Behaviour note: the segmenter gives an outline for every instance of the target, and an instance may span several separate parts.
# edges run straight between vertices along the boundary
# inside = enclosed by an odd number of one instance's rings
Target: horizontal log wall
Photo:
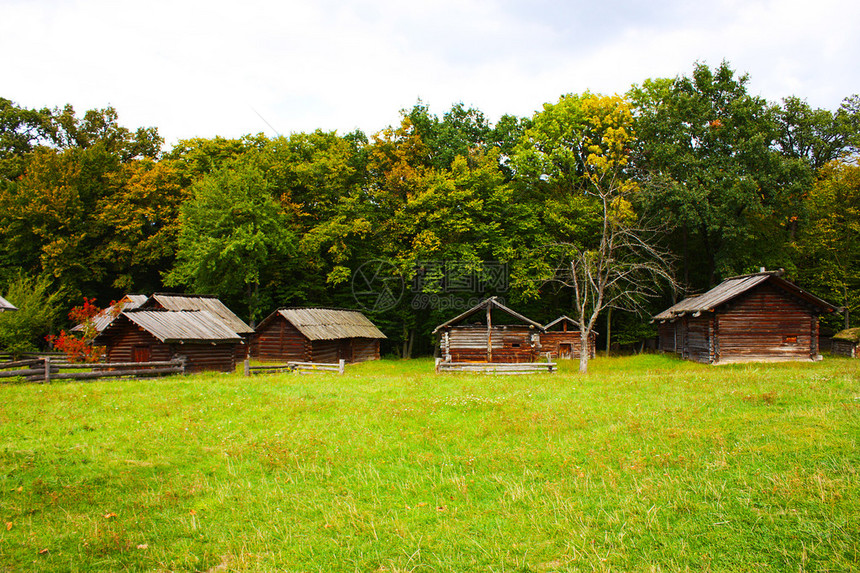
[[[818,320],[816,315],[800,301],[781,290],[766,284],[753,291],[747,293],[720,309],[716,318],[719,362],[778,359],[811,359],[817,355]]]
[[[836,355],[846,356],[856,358],[860,358],[860,343],[854,343],[848,340],[832,339],[831,352]]]
[[[186,372],[195,372],[207,370],[212,370],[228,372],[235,369],[236,344],[187,343],[183,344],[165,344],[135,324],[128,322],[107,340],[106,351],[108,362],[135,362],[135,347],[149,347],[149,361],[169,361],[181,354],[187,358]]]
[[[491,331],[492,351],[492,362],[512,363],[525,362],[533,362],[541,350],[541,335],[536,331],[527,327],[515,326],[494,326]],[[451,327],[448,331],[448,343],[447,348],[443,348],[443,353],[447,352],[451,357],[451,362],[486,362],[488,357],[487,352],[487,326],[469,326]]]
[[[577,331],[559,332],[553,331],[540,334],[541,354],[549,352],[553,356],[563,358],[577,359],[580,357],[581,337],[580,333]],[[593,333],[589,338],[588,351],[591,358],[595,357],[595,343],[596,337]],[[572,348],[572,353],[562,356],[564,349],[562,346]]]
[[[236,359],[235,344],[207,344],[185,343],[170,345],[173,357],[183,356],[186,360],[186,372],[214,371],[233,372],[236,367]]]
[[[170,347],[136,325],[128,321],[122,329],[108,341],[106,348],[107,362],[134,362],[134,347],[150,347],[150,361],[166,361],[172,358]]]

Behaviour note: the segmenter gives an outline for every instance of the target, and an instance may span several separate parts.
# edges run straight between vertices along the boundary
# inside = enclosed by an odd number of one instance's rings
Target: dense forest
[[[597,247],[604,222],[597,194],[591,192],[596,148],[618,142],[613,176],[623,179],[625,202],[612,207],[650,232],[649,241],[669,259],[674,280],[654,285],[649,297],[600,315],[603,327],[610,326],[614,342],[630,343],[652,334],[648,314],[736,274],[779,268],[801,286],[847,310],[829,325],[836,329],[854,320],[860,305],[860,100],[852,95],[836,110],[814,109],[798,96],[771,103],[748,92],[749,79],[724,63],[715,68],[696,63],[690,75],[644,81],[622,96],[566,94],[529,117],[504,116],[492,125],[480,110],[456,105],[439,117],[421,102],[401,113],[401,122],[373,134],[314,131],[273,138],[261,134],[232,139],[218,137],[183,140],[168,150],[155,127],[126,129],[112,108],[89,110],[80,117],[71,106],[32,110],[0,97],[0,294],[28,310],[29,330],[0,333],[0,347],[22,339],[44,345],[44,334],[66,325],[68,309],[87,297],[104,306],[128,293],[189,292],[215,294],[251,323],[281,306],[323,306],[364,309],[389,337],[387,352],[415,355],[432,351],[432,328],[487,296],[498,295],[527,316],[545,322],[572,311],[571,288],[553,279],[553,245],[572,245],[584,252]]]

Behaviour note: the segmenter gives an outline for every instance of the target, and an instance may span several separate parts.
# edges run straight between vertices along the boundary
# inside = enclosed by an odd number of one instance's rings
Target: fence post
[[[339,368],[338,373],[342,375],[345,371],[345,359],[340,359],[339,362]]]
[[[437,374],[440,370],[440,365],[442,361],[442,358],[440,357],[436,357],[435,360],[435,371]]]
[[[250,361],[247,357],[244,361],[244,376],[248,378],[251,374],[250,367]]]
[[[46,356],[44,359],[44,383],[51,383],[51,371],[50,356]]]

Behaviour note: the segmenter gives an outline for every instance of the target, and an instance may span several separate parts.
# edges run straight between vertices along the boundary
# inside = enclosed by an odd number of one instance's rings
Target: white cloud
[[[0,48],[11,56],[0,61],[0,94],[30,108],[72,103],[79,111],[113,104],[129,127],[156,125],[169,142],[186,137],[236,136],[270,129],[257,113],[282,133],[326,129],[375,131],[398,121],[398,109],[412,106],[420,96],[438,115],[458,101],[477,107],[494,120],[504,113],[529,115],[567,91],[620,92],[650,77],[669,77],[689,72],[697,59],[715,65],[727,58],[736,70],[751,74],[750,91],[774,101],[789,94],[807,98],[812,105],[834,108],[860,84],[852,59],[860,47],[855,30],[860,7],[846,1],[822,0],[814,5],[797,1],[641,2],[610,0],[601,4],[547,0],[452,0],[403,2],[396,0],[201,2],[159,0],[137,4],[90,0],[71,2],[0,0],[0,19],[18,24],[4,27]]]

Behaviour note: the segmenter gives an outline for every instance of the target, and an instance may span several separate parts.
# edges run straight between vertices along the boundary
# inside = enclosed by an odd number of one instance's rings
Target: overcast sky
[[[690,74],[696,60],[714,67],[726,59],[738,72],[750,74],[749,92],[774,101],[795,94],[814,106],[835,109],[844,98],[860,91],[860,3],[855,0],[735,0],[713,1],[411,0],[225,1],[145,0],[131,3],[114,0],[0,0],[0,95],[26,107],[53,107],[71,103],[80,114],[90,108],[116,107],[121,123],[129,128],[156,126],[169,147],[180,138],[226,136],[263,132],[271,136],[320,128],[345,133],[358,128],[370,134],[399,121],[399,110],[412,107],[420,98],[439,117],[457,101],[482,110],[492,122],[506,113],[529,117],[545,103],[571,92],[621,93],[646,79]]]

